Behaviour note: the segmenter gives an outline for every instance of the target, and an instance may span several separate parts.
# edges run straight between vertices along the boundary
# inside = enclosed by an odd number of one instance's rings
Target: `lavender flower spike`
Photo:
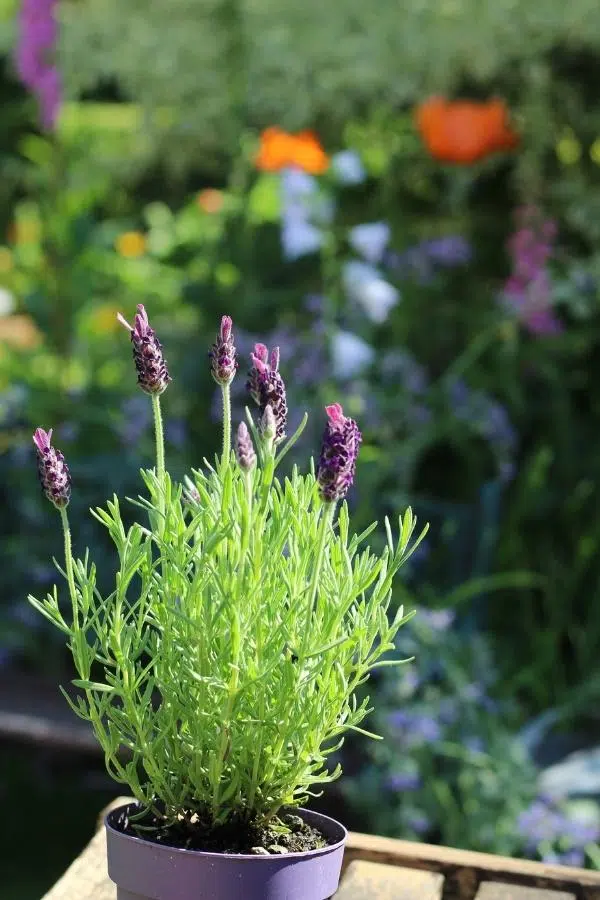
[[[71,491],[71,476],[67,465],[61,452],[51,446],[52,428],[47,432],[41,428],[37,428],[33,436],[38,458],[38,469],[41,485],[48,500],[58,509],[65,508],[69,503]]]
[[[362,437],[355,421],[344,415],[341,405],[337,403],[326,407],[328,421],[326,426],[318,465],[317,478],[321,498],[326,502],[334,502],[344,498],[354,479],[356,461]]]
[[[279,347],[274,348],[270,355],[265,345],[257,343],[251,356],[253,364],[248,376],[247,387],[252,397],[259,406],[262,417],[267,407],[271,407],[276,422],[276,443],[285,438],[287,422],[287,403],[285,385],[278,370],[279,362]]]
[[[232,319],[228,316],[222,316],[220,330],[216,340],[209,353],[212,374],[215,381],[222,386],[230,385],[237,371],[236,351],[232,336]]]
[[[161,344],[150,325],[144,305],[138,304],[133,328],[119,312],[117,317],[120,323],[130,331],[133,348],[133,356],[138,376],[138,384],[143,391],[150,395],[158,395],[162,394],[171,380],[163,353]]]
[[[245,472],[250,472],[256,465],[257,459],[251,437],[245,422],[241,422],[238,427],[236,439],[236,454],[240,468]]]

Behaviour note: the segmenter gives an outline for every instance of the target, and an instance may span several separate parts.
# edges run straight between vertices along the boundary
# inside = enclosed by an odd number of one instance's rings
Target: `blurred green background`
[[[298,0],[178,0],[150,4],[136,0],[0,0],[0,499],[0,678],[36,678],[51,686],[70,678],[68,658],[59,640],[29,608],[25,597],[51,587],[61,540],[36,478],[32,431],[52,427],[74,475],[71,518],[77,552],[92,547],[101,576],[109,577],[114,560],[88,510],[111,495],[136,496],[139,470],[152,454],[150,406],[135,384],[126,334],[115,320],[144,302],[164,346],[173,382],[164,398],[169,468],[179,477],[219,446],[218,410],[206,356],[222,313],[233,316],[240,355],[246,360],[255,340],[280,347],[294,425],[306,408],[312,418],[290,464],[318,452],[325,403],[340,399],[365,436],[350,504],[357,529],[410,503],[432,529],[396,591],[396,601],[419,611],[399,640],[399,650],[416,661],[370,685],[383,743],[349,742],[340,754],[347,774],[319,802],[355,829],[537,859],[600,868],[600,488],[600,104],[600,21],[594,1],[443,0],[406,3]],[[114,793],[98,761],[72,755],[67,766],[47,747],[30,751],[2,742],[2,856],[11,861],[7,897],[39,898],[88,838],[98,809]],[[505,147],[500,147],[487,111],[495,99],[503,104]],[[244,409],[244,362],[233,391],[236,416]],[[273,125],[297,136],[283,159]],[[44,841],[43,862],[32,872],[29,842]],[[425,122],[428,99],[446,97]]]

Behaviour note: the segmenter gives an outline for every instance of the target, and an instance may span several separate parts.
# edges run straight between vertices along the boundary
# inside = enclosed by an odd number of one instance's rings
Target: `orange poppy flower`
[[[256,167],[263,171],[278,171],[289,166],[295,166],[310,174],[321,174],[326,171],[329,165],[329,158],[322,147],[316,135],[310,131],[303,131],[293,135],[274,125],[264,130],[261,135],[259,151],[255,159]]]
[[[519,143],[519,137],[510,125],[508,110],[503,100],[495,99],[486,102],[464,101],[449,101],[439,97],[432,97],[418,106],[415,112],[416,125],[425,144],[431,155],[440,161],[462,164],[473,163],[501,150],[513,149]]]

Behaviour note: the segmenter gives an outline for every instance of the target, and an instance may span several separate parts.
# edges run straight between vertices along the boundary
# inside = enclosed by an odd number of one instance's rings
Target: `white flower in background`
[[[348,236],[349,242],[353,249],[363,257],[368,262],[374,264],[380,262],[390,239],[390,226],[384,222],[375,222],[358,225],[350,229]]]
[[[286,260],[293,261],[303,256],[320,251],[324,238],[322,231],[302,217],[292,215],[283,220],[281,231],[281,241],[283,254]]]
[[[358,336],[350,332],[339,330],[332,336],[331,345],[332,366],[334,377],[343,380],[355,377],[373,362],[375,355],[374,349]]]
[[[357,261],[350,261],[344,265],[342,277],[345,289],[349,299],[360,305],[369,319],[379,325],[387,320],[390,310],[400,301],[400,294],[398,290],[384,279],[376,268],[369,264]]]
[[[335,154],[331,160],[331,169],[334,175],[341,184],[348,185],[355,185],[363,183],[366,178],[366,173],[360,157],[356,151],[352,150],[345,150]]]
[[[15,308],[15,299],[12,293],[7,288],[0,287],[0,316],[7,316],[14,312]]]

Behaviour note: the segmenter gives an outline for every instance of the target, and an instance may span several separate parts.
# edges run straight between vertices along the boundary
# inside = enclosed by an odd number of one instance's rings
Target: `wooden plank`
[[[496,856],[477,852],[431,845],[358,833],[349,833],[345,856],[345,866],[357,859],[443,873],[446,880],[446,891],[462,900],[472,900],[480,883],[488,881],[518,884],[571,893],[579,900],[600,900],[600,872]]]
[[[556,891],[537,888],[526,887],[519,885],[501,883],[485,882],[480,885],[478,892],[476,896],[476,900],[574,900],[574,894],[561,891]]]
[[[100,830],[94,837],[82,853],[49,892],[41,900],[116,900],[116,888],[107,875],[106,842],[104,830]]]
[[[356,860],[347,868],[338,891],[335,895],[335,900],[441,900],[444,880],[440,874]]]

